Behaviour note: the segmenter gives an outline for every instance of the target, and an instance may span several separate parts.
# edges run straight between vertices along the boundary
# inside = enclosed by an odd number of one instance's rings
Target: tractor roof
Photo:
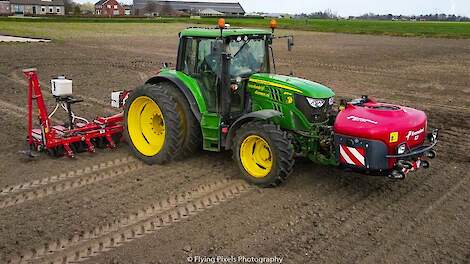
[[[195,27],[193,28],[188,28],[180,32],[181,36],[192,37],[198,37],[215,38],[220,37],[220,28],[203,28]],[[224,37],[244,35],[270,35],[272,34],[270,30],[257,29],[239,28],[227,28],[223,30],[222,34]]]

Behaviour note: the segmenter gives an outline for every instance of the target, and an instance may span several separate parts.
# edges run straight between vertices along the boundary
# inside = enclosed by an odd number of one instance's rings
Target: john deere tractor
[[[232,150],[234,159],[238,164],[245,179],[252,183],[263,186],[275,186],[285,181],[293,169],[295,157],[302,156],[320,164],[337,165],[341,164],[340,151],[341,139],[354,148],[362,144],[348,141],[358,135],[335,135],[333,125],[337,115],[331,112],[335,94],[332,90],[320,84],[292,76],[276,75],[272,44],[276,38],[287,38],[289,51],[294,44],[292,36],[279,37],[274,35],[275,21],[271,22],[271,30],[233,28],[220,19],[218,28],[188,28],[179,33],[179,43],[176,69],[162,68],[160,72],[130,94],[125,103],[125,134],[134,154],[148,164],[160,164],[173,160],[185,158],[201,148],[208,151]],[[373,158],[365,157],[364,169],[389,173],[397,170],[395,164],[376,167]],[[405,159],[407,168],[417,160],[416,155],[411,159]],[[354,106],[372,103],[366,97]],[[367,123],[346,119],[357,127]],[[382,158],[389,160],[387,151]]]

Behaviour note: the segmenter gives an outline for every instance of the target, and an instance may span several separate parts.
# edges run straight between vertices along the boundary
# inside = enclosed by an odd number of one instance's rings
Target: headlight
[[[307,100],[310,105],[311,106],[315,108],[319,108],[323,106],[325,104],[325,100],[321,99],[316,99],[307,97]]]
[[[399,145],[397,150],[397,154],[400,155],[405,153],[406,149],[406,143],[402,143],[404,144]]]
[[[334,97],[330,97],[332,98],[329,98],[329,105],[333,105],[334,103]]]

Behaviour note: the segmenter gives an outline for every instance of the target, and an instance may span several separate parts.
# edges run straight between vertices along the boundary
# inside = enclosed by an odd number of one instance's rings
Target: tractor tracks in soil
[[[411,234],[415,234],[418,227],[430,220],[431,213],[445,205],[446,201],[450,200],[460,189],[464,188],[464,185],[469,183],[470,179],[469,174],[453,185],[446,191],[436,199],[433,200],[428,206],[419,209],[411,221],[408,221],[406,225],[400,226],[399,230],[390,230],[386,238],[380,246],[376,247],[372,253],[368,254],[362,254],[357,261],[361,263],[373,263],[379,259],[384,259],[386,253],[400,245],[402,241],[405,241]],[[463,246],[452,248],[452,259],[454,263],[457,261],[464,263],[468,260],[468,251]],[[464,225],[469,224],[460,222]]]
[[[382,203],[379,201],[381,196],[379,192],[374,192],[359,196],[343,196],[339,198],[349,199],[348,204],[336,206],[338,210],[326,215],[327,222],[325,219],[320,219],[322,226],[328,230],[334,230],[334,237],[322,240],[318,243],[315,244],[315,253],[319,256],[323,256],[328,253],[329,250],[334,241],[345,241],[354,240],[353,234],[354,235],[358,228],[367,227],[367,223],[374,223],[379,220],[389,216],[389,211],[399,203],[414,195],[421,188],[410,187],[403,191],[396,190],[392,192],[393,197],[391,202]],[[418,184],[426,184],[427,180],[426,180]],[[348,219],[345,221],[341,221],[341,219]]]
[[[85,168],[72,171],[16,185],[6,187],[0,190],[0,209],[6,208],[21,204],[30,201],[41,199],[51,195],[60,193],[113,178],[135,171],[143,167],[143,163],[130,156],[129,157],[121,158],[86,167]]]
[[[441,149],[445,155],[440,155],[450,160],[460,161],[470,163],[470,139],[466,136],[470,128],[470,121],[468,118],[468,113],[456,112],[444,112],[440,111],[436,113],[432,113],[430,120],[434,126],[440,128],[440,140],[437,146],[438,155]]]
[[[6,101],[0,99],[0,112],[2,112],[6,114],[11,115],[18,118],[25,119],[27,115],[27,111],[25,109],[13,104]]]
[[[464,135],[467,135],[469,128],[459,127],[450,127],[442,132],[442,139],[439,143],[438,147],[442,148],[447,155],[451,160],[464,161],[462,162],[470,163],[470,140]]]
[[[97,226],[93,229],[81,234],[43,244],[42,246],[32,249],[10,259],[8,263],[12,264],[21,263],[78,263],[123,245],[128,242],[138,239],[146,235],[154,233],[163,228],[188,218],[201,212],[205,211],[222,203],[233,199],[255,188],[241,180],[223,180],[210,184],[202,185],[189,192],[178,193],[147,207],[142,208],[127,216],[113,222]]]
[[[312,67],[317,68],[326,69],[330,69],[336,71],[340,71],[354,73],[362,74],[373,75],[381,77],[394,78],[398,78],[404,80],[416,82],[422,82],[423,79],[400,76],[397,75],[404,75],[409,74],[409,72],[402,70],[364,66],[359,65],[343,64],[335,64],[319,62],[312,62]],[[466,88],[468,86],[464,83],[450,83],[454,86]],[[461,73],[465,74],[466,72]],[[446,84],[449,85],[449,83]]]
[[[390,192],[393,197],[388,197],[389,202],[380,202],[380,195],[376,193],[367,196],[362,199],[350,198],[354,201],[349,203],[345,206],[340,206],[340,209],[327,216],[330,221],[324,222],[322,219],[322,225],[327,227],[330,230],[335,230],[335,236],[330,239],[323,240],[319,243],[315,244],[315,252],[320,259],[329,259],[331,244],[336,244],[339,248],[343,244],[353,245],[353,249],[348,249],[348,259],[354,262],[364,263],[364,260],[358,260],[371,252],[365,252],[359,248],[369,241],[363,242],[358,241],[356,236],[360,234],[360,230],[376,227],[390,223],[392,228],[389,227],[380,231],[377,236],[384,237],[384,239],[374,238],[379,241],[387,241],[383,245],[374,245],[374,248],[391,248],[407,235],[416,224],[418,220],[427,216],[434,210],[440,206],[470,179],[466,176],[443,193],[427,192],[432,179],[428,177],[424,180],[411,186],[407,186],[403,191],[397,190]],[[407,214],[395,214],[404,204],[407,204]],[[340,223],[338,219],[344,216],[350,219]],[[409,223],[405,231],[400,223],[405,223]],[[416,197],[420,195],[420,201],[416,203]],[[407,217],[413,217],[413,221],[407,220]],[[337,244],[335,241],[341,241],[342,244]],[[359,206],[359,208],[353,208],[353,206]],[[371,235],[376,236],[372,231]]]

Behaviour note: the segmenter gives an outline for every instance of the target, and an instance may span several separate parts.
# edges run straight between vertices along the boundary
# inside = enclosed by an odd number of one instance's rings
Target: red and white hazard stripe
[[[416,162],[415,160],[412,164],[414,166],[410,169],[403,168],[403,170],[402,168],[403,173],[408,174],[410,172],[415,171],[419,169],[421,165],[421,161],[419,158]]]
[[[363,148],[359,148],[349,147],[344,145],[340,145],[340,162],[352,165],[358,166],[365,167],[365,149]]]

